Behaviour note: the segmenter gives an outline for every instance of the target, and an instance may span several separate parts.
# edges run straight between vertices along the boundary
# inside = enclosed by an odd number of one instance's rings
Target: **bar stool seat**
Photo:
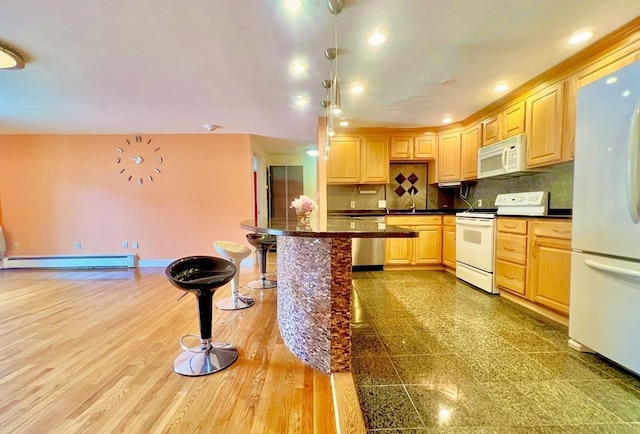
[[[239,295],[239,281],[240,273],[237,271],[231,282],[231,296],[226,298],[221,299],[216,302],[216,307],[221,310],[238,310],[248,308],[255,304],[255,300],[250,297]],[[232,261],[239,271],[240,264],[242,260],[251,254],[251,250],[247,247],[234,242],[224,241],[214,241],[214,248],[218,254]]]
[[[247,287],[254,289],[269,289],[277,286],[277,282],[274,280],[270,280],[266,278],[266,270],[267,254],[270,247],[276,243],[276,237],[270,234],[256,233],[250,233],[246,235],[246,237],[249,243],[256,248],[259,254],[260,280],[255,280],[247,283]]]
[[[198,376],[207,375],[222,370],[234,363],[238,357],[238,349],[226,343],[212,343],[212,322],[213,318],[212,299],[216,290],[233,279],[237,271],[233,263],[225,259],[207,256],[192,256],[179,259],[173,262],[166,268],[165,273],[170,283],[179,289],[196,295],[200,328],[200,335],[185,335],[180,338],[180,345],[184,351],[174,360],[174,371],[179,374],[187,376]],[[201,342],[201,346],[189,348],[183,341],[188,336],[199,337]]]

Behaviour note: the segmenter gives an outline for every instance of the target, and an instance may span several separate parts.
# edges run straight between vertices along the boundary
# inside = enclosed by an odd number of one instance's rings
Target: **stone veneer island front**
[[[305,363],[326,374],[350,371],[351,363],[351,319],[352,261],[351,252],[352,238],[394,238],[417,237],[417,232],[410,230],[353,218],[329,217],[324,224],[312,219],[310,224],[302,226],[294,219],[265,219],[255,224],[252,220],[240,222],[242,228],[255,232],[277,235],[277,317],[281,335],[288,348]]]

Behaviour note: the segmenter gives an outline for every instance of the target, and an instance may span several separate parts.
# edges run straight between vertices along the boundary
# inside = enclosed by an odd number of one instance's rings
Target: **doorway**
[[[290,207],[291,202],[296,198],[303,194],[304,189],[303,178],[303,166],[270,166],[267,173],[268,199],[269,218],[286,218],[287,216],[294,219],[296,218],[295,210]]]

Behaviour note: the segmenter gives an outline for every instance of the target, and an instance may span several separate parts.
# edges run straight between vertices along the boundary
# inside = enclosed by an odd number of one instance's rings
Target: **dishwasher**
[[[382,270],[385,258],[385,238],[352,238],[352,268],[354,271],[363,270]],[[385,216],[359,216],[355,218],[373,223],[385,223]]]

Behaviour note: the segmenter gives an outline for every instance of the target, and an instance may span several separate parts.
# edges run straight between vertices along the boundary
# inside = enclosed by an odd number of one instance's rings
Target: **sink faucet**
[[[412,190],[410,194],[412,203],[411,204],[411,212],[414,213],[415,213],[415,192],[413,191]]]

